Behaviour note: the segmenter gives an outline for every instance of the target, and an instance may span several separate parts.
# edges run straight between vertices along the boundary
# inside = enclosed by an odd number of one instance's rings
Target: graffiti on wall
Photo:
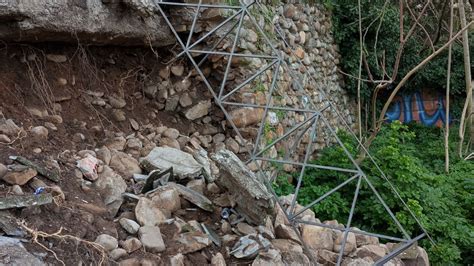
[[[399,96],[394,100],[386,114],[387,121],[390,122],[397,120],[401,121],[403,123],[407,123],[412,121],[416,121],[427,126],[433,126],[442,127],[446,120],[445,107],[445,98],[443,94],[438,93],[428,90],[421,90],[414,93]]]

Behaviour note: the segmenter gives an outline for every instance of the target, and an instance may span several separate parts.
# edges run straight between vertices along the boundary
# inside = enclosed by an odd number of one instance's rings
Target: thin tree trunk
[[[474,138],[474,130],[473,126],[474,118],[471,114],[473,113],[472,96],[472,85],[471,70],[469,48],[468,31],[464,31],[462,35],[463,44],[464,60],[465,75],[466,91],[466,99],[460,123],[459,134],[460,139],[459,148],[459,155],[461,159],[463,156],[463,146],[465,135],[465,129],[467,128],[470,132],[470,139],[468,142],[472,141]],[[466,27],[466,19],[464,5],[464,0],[458,0],[459,14],[461,23],[461,27]]]
[[[390,105],[398,92],[402,87],[417,71],[425,66],[425,65],[442,52],[450,45],[464,32],[471,26],[474,25],[474,21],[472,21],[458,32],[446,43],[441,47],[429,56],[427,57],[415,67],[408,72],[398,84],[392,92],[385,104],[379,116],[379,120],[376,121],[377,125],[372,133],[365,143],[365,148],[367,150],[373,141],[380,130],[382,124],[387,111]],[[363,161],[366,155],[366,153],[364,149],[362,149],[359,156],[357,160],[359,163]]]
[[[445,109],[446,107],[445,133],[445,172],[449,174],[449,124],[450,118],[449,114],[450,108],[450,89],[451,73],[452,51],[452,44],[450,44],[448,50],[448,57],[447,74],[446,97],[446,104]],[[450,0],[450,14],[449,35],[449,39],[453,38],[452,37],[453,31],[453,23],[454,11],[453,13],[454,5],[453,0]]]
[[[357,89],[358,121],[358,127],[359,139],[362,140],[362,116],[361,111],[362,113],[361,106],[361,77],[362,71],[363,49],[362,29],[361,4],[361,0],[358,0],[359,30],[359,38],[360,54],[359,63],[358,78]]]

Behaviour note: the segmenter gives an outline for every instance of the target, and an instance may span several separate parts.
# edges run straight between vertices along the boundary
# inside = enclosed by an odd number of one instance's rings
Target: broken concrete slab
[[[220,170],[221,174],[219,178],[215,181],[219,186],[227,189],[231,198],[237,205],[235,208],[239,213],[245,217],[247,221],[257,224],[264,224],[267,216],[274,216],[275,212],[274,208],[275,202],[271,193],[264,183],[263,179],[254,174],[235,154],[228,150],[222,149],[212,156],[212,158],[217,164]]]
[[[140,163],[143,168],[148,171],[158,170],[163,171],[173,167],[173,174],[179,178],[179,179],[192,178],[199,176],[202,172],[202,165],[197,162],[191,154],[182,151],[174,148],[166,147],[156,147],[145,157],[140,160]]]

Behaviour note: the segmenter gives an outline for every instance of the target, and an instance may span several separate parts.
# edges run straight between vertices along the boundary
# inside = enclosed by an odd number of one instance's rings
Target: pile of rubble
[[[199,253],[212,265],[224,265],[238,261],[254,265],[311,265],[311,257],[324,265],[334,265],[340,252],[343,232],[311,225],[303,225],[298,229],[301,233],[301,240],[286,219],[283,209],[289,208],[292,196],[280,197],[281,208],[275,201],[263,179],[250,170],[234,153],[223,148],[208,156],[206,151],[193,141],[186,142],[182,150],[166,144],[148,149],[144,139],[153,139],[160,135],[178,142],[180,134],[175,128],[156,127],[152,136],[142,137],[142,130],[128,136],[119,136],[108,139],[103,147],[92,150],[82,150],[68,156],[68,160],[75,165],[75,174],[84,192],[96,190],[101,192],[103,203],[116,225],[115,230],[97,235],[94,241],[108,253],[109,259],[123,265],[156,265],[162,263],[173,265],[186,265],[190,259],[189,255]],[[60,181],[56,171],[61,167],[52,168],[51,164],[45,168],[22,157],[12,157],[7,166],[0,164],[0,178],[9,185],[13,195],[2,200],[0,206],[1,210],[55,203],[55,199],[68,200],[58,185],[47,185],[42,178],[54,183]],[[343,265],[370,265],[395,248],[394,244],[381,244],[377,238],[361,234],[349,233],[345,247]],[[413,251],[391,261],[391,265],[429,265],[426,253],[421,247],[415,247]],[[0,133],[10,138],[24,131],[11,120],[3,119],[0,124]],[[28,134],[34,138],[48,139],[48,129],[39,126],[31,128]],[[6,235],[19,236],[15,226],[9,225],[1,219],[0,226]],[[319,223],[313,211],[307,209],[302,216],[303,220]],[[18,247],[21,243],[12,244],[15,239],[3,237],[0,241],[0,245]],[[141,252],[160,255],[167,255],[154,260],[140,257]],[[323,224],[344,228],[336,221],[327,221]],[[23,193],[24,186],[32,188],[34,193]],[[302,239],[309,249],[304,251]],[[296,210],[304,208],[297,204]]]

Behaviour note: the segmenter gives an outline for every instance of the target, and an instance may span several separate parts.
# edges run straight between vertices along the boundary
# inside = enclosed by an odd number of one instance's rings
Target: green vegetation
[[[474,246],[474,163],[460,160],[455,156],[456,138],[451,139],[452,161],[450,174],[445,174],[443,164],[444,157],[443,140],[443,132],[437,128],[428,128],[413,124],[408,126],[395,122],[385,126],[370,149],[371,154],[376,158],[377,162],[412,210],[438,245],[432,246],[426,238],[420,243],[429,251],[430,259],[435,265],[458,264],[472,264],[474,260],[471,253]],[[353,224],[367,230],[401,236],[388,215],[387,216],[381,204],[375,204],[377,201],[367,186],[363,184],[358,201]],[[305,174],[298,201],[303,205],[309,203],[348,178],[348,175],[326,170],[310,169]],[[413,235],[421,233],[408,212],[396,198],[385,181],[379,177],[379,171],[367,160],[361,165],[364,171],[408,232]],[[333,219],[346,222],[356,182],[353,182],[312,208],[320,220]],[[352,165],[338,145],[323,149],[321,158],[314,163],[348,168]],[[287,174],[283,174],[277,178],[274,184],[277,194],[288,194],[294,192],[294,185],[289,183]],[[355,154],[357,145],[346,132],[339,132],[339,135],[351,153]]]
[[[367,64],[375,80],[388,79],[387,75],[384,75],[384,69],[389,76],[393,73],[400,41],[400,13],[398,1],[396,2],[381,0],[362,0],[362,27],[365,38],[364,53],[367,59]],[[341,65],[343,71],[357,77],[359,66],[359,45],[358,10],[357,1],[349,0],[324,0],[325,5],[330,7],[332,11],[333,29],[335,40],[339,47],[343,59]],[[424,88],[445,89],[446,83],[447,49],[415,75],[405,86],[405,90],[414,90]],[[395,84],[409,71],[433,52],[424,32],[418,27],[412,37],[408,38],[401,59]],[[451,88],[452,94],[459,94],[465,91],[462,45],[456,42],[453,46],[452,84]],[[429,33],[435,47],[439,47],[447,41],[448,35],[447,31],[442,31],[437,35],[439,21],[436,15],[429,12],[419,21]],[[361,95],[368,101],[376,85],[362,82]],[[405,8],[404,31],[406,35],[413,22],[409,12]],[[348,78],[346,88],[355,94],[357,86],[357,79]],[[443,11],[443,21],[449,24],[449,7]],[[471,54],[474,54],[474,32],[470,31]],[[369,80],[369,74],[364,66],[362,72],[362,77]],[[436,5],[443,10],[443,0]],[[380,64],[385,61],[385,70]],[[420,5],[424,5],[425,1],[419,1]]]

